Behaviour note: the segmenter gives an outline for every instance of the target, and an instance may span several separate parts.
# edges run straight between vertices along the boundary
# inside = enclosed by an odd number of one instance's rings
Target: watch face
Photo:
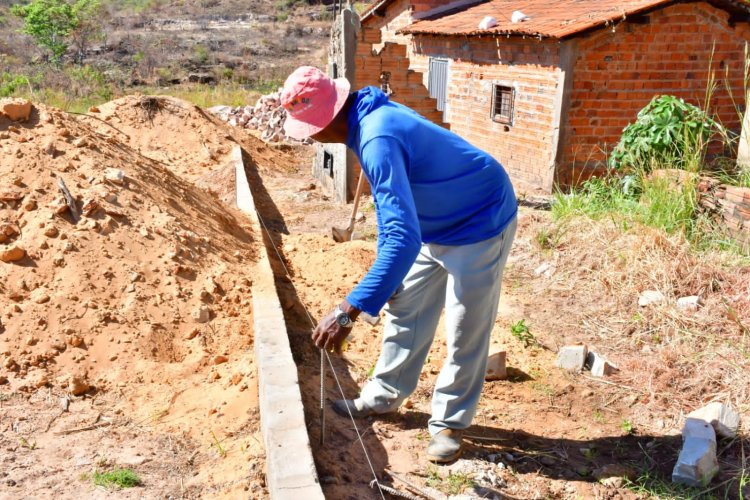
[[[345,313],[341,313],[336,316],[336,320],[338,324],[342,327],[347,327],[350,325],[351,321],[350,317]]]

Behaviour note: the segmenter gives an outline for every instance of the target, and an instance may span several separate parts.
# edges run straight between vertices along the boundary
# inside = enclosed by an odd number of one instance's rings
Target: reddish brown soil
[[[252,345],[251,287],[260,240],[240,213],[218,200],[233,201],[234,177],[225,166],[230,148],[240,142],[251,165],[289,161],[287,152],[268,149],[261,141],[232,129],[188,103],[176,99],[132,96],[110,103],[82,117],[37,105],[29,121],[17,124],[0,117],[0,191],[14,194],[0,204],[0,225],[14,228],[0,250],[17,246],[27,253],[19,262],[0,263],[0,361],[0,498],[105,496],[161,498],[263,496],[263,449],[260,436]],[[94,486],[88,475],[116,467],[130,467],[142,478],[143,486],[117,493]],[[79,213],[93,203],[100,206],[75,222],[69,210],[57,213],[62,203],[58,180],[69,188]],[[106,177],[112,169],[124,172],[122,184]],[[61,397],[70,401],[66,411],[60,406]],[[207,318],[196,321],[202,307]]]

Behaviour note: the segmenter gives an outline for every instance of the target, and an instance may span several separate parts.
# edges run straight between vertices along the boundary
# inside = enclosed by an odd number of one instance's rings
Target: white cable
[[[386,499],[374,469],[372,462],[362,438],[362,435],[357,427],[356,422],[351,412],[349,405],[345,405],[354,429],[356,433],[369,467],[374,478],[374,481],[378,488],[381,498]],[[284,261],[274,243],[270,233],[263,219],[256,208],[256,213],[281,264],[297,296],[300,297],[297,291],[290,273],[284,262]],[[327,359],[338,388],[343,400],[347,400],[328,352],[323,349],[321,349]],[[314,330],[316,325],[308,310],[304,307],[305,312]]]

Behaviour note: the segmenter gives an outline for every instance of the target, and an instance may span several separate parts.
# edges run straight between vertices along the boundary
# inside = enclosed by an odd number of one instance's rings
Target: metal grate
[[[430,58],[429,63],[429,74],[428,85],[429,97],[437,99],[437,109],[444,112],[447,96],[448,61],[448,59],[439,58]]]
[[[512,125],[513,121],[514,101],[514,90],[512,87],[499,85],[493,85],[493,96],[492,117],[493,121],[505,124]]]

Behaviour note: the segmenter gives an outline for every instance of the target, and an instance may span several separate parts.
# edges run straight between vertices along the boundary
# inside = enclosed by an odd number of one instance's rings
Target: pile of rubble
[[[260,97],[254,106],[241,106],[236,108],[222,107],[214,108],[210,110],[232,125],[260,131],[263,142],[293,142],[307,144],[313,143],[309,138],[299,141],[286,135],[284,129],[284,124],[286,113],[280,102],[280,90]]]

